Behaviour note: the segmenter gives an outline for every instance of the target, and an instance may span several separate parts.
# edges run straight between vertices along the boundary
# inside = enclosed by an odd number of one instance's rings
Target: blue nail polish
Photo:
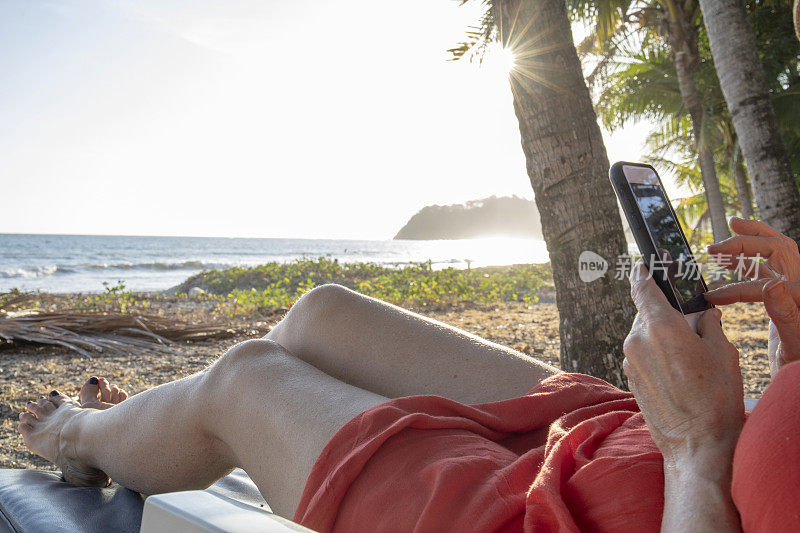
[[[97,377],[91,377],[89,380],[89,384],[96,385],[100,384],[99,383],[99,381]]]
[[[50,392],[50,396],[53,397],[58,396],[61,394],[56,390],[54,390]]]

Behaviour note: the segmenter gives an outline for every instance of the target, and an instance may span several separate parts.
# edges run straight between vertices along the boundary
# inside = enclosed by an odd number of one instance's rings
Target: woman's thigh
[[[490,402],[523,395],[542,380],[558,372],[555,368],[511,349],[485,340],[458,329],[336,285],[325,285],[317,288],[303,296],[293,307],[284,320],[265,337],[276,341],[298,357],[336,378],[355,386],[390,398],[424,394],[435,394],[466,403]]]

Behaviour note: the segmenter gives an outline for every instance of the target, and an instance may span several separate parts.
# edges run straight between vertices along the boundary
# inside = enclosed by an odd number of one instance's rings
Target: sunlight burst
[[[513,50],[509,47],[504,47],[498,44],[497,46],[493,46],[489,52],[489,62],[499,70],[506,74],[510,74],[516,67],[516,56]]]

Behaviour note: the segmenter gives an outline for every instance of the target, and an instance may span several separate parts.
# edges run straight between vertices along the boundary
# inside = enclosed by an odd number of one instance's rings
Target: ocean
[[[119,236],[0,234],[0,293],[13,288],[61,293],[70,292],[103,292],[105,282],[112,284],[122,281],[128,289],[139,291],[157,291],[169,289],[202,270],[254,265],[275,261],[286,262],[304,257],[311,258],[324,257],[341,262],[370,262],[390,266],[429,261],[434,269],[547,262],[549,258],[544,241],[531,239],[505,238],[421,241],[403,240],[358,240]]]

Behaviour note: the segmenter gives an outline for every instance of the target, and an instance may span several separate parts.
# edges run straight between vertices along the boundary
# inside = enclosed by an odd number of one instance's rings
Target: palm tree
[[[622,41],[628,39],[631,33],[639,33],[638,38],[645,43],[657,36],[662,37],[670,47],[683,107],[689,114],[708,206],[715,240],[721,240],[730,236],[722,197],[714,163],[713,147],[703,141],[703,102],[695,80],[695,75],[700,63],[698,52],[698,24],[699,6],[696,0],[681,1],[677,0],[569,0],[569,5],[574,17],[598,21],[594,37],[602,50],[604,57],[598,64],[601,73],[610,54],[616,53]],[[597,68],[591,77],[598,74]]]
[[[751,185],[745,170],[741,150],[730,115],[727,110],[719,122],[718,129],[723,139],[723,143],[724,159],[728,161],[729,165],[729,171],[733,178],[739,200],[740,211],[743,218],[750,219],[754,218],[755,214],[753,208],[751,190]]]
[[[560,317],[561,367],[566,370],[592,374],[620,386],[624,385],[622,342],[628,331],[635,311],[630,298],[627,280],[614,275],[616,261],[627,249],[616,200],[608,179],[609,162],[573,41],[569,18],[563,0],[481,0],[486,8],[480,25],[468,34],[468,41],[451,51],[457,59],[484,48],[490,41],[499,41],[516,55],[516,66],[509,75],[528,173],[541,216],[543,233],[550,255]],[[597,253],[610,263],[610,272],[592,282],[582,282],[579,272],[579,257],[586,249]]]
[[[695,169],[697,158],[696,147],[693,142],[692,121],[686,117],[671,53],[659,39],[650,39],[645,42],[625,42],[617,44],[614,57],[607,59],[596,101],[600,119],[609,130],[623,128],[629,120],[647,120],[658,125],[648,138],[646,144],[652,155],[646,159],[657,167],[670,170],[680,182],[689,183],[694,190],[703,190],[700,169]],[[718,174],[724,207],[738,207],[743,217],[751,218],[753,214],[750,187],[738,151],[736,139],[713,66],[702,61],[696,76],[696,83],[704,101],[702,122],[704,126],[701,139],[705,146],[714,147],[715,160],[721,163]],[[725,195],[725,182],[732,177],[736,184],[737,206]],[[704,199],[703,210],[698,215],[704,222],[710,218],[706,213],[707,203]],[[676,156],[682,160],[678,163],[673,162]],[[701,204],[692,202],[692,209]]]
[[[800,240],[800,192],[797,188],[787,152],[778,128],[766,78],[749,23],[743,0],[699,0],[702,7],[712,53],[722,89],[729,108],[751,180],[760,214],[765,221],[780,231],[796,240]]]
[[[736,154],[731,156],[733,161],[733,174],[740,201],[740,211],[743,218],[750,219],[756,218],[753,208],[751,189],[751,185],[745,170],[741,155],[740,147]]]
[[[657,168],[664,169],[673,175],[677,184],[684,186],[697,193],[691,196],[677,199],[675,210],[689,238],[691,245],[696,246],[710,243],[713,239],[713,234],[709,235],[705,228],[710,228],[710,212],[703,189],[702,178],[691,133],[690,119],[684,117],[678,122],[651,133],[645,143],[651,153],[644,160]],[[738,207],[737,192],[734,187],[731,173],[725,171],[730,169],[730,165],[724,165],[719,168],[720,189],[726,211],[736,211]],[[722,152],[725,148],[720,148],[716,152]]]
[[[695,76],[699,63],[697,35],[697,24],[693,22],[695,18],[693,2],[682,3],[674,0],[663,0],[658,11],[663,31],[672,50],[679,89],[685,106],[691,118],[693,132],[698,154],[698,159],[709,208],[713,234],[716,242],[730,236],[723,202],[715,167],[712,147],[702,140],[703,124],[703,103],[695,81]]]

